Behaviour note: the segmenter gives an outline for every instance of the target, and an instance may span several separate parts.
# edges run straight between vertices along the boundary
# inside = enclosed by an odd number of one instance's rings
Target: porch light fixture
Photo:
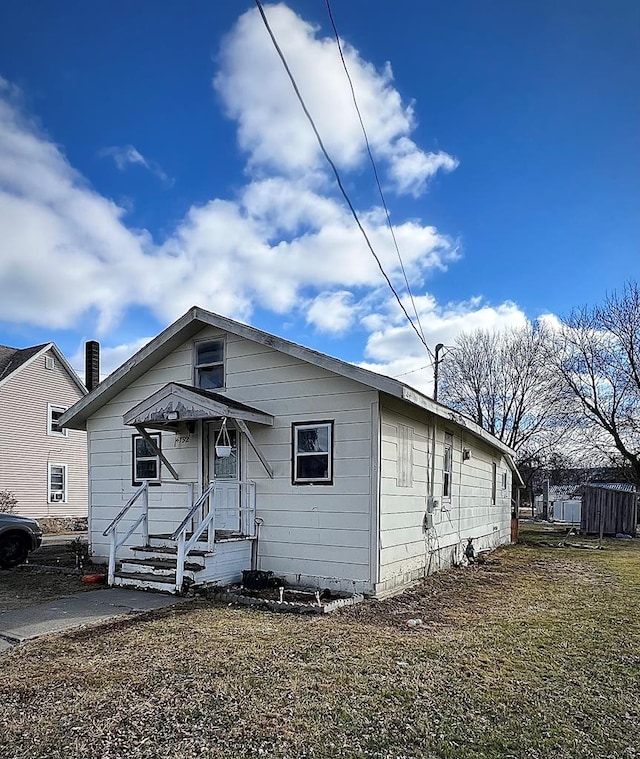
[[[167,421],[175,421],[179,419],[179,415],[178,411],[170,411],[166,413],[165,417]]]
[[[470,449],[463,449],[463,460],[469,460],[471,457],[471,453]]]

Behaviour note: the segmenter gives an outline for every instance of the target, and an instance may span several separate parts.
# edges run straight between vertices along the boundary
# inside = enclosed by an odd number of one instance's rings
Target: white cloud
[[[229,116],[238,121],[238,139],[240,146],[249,156],[249,166],[254,172],[275,171],[294,177],[326,168],[318,144],[258,13],[253,9],[244,13],[224,40],[220,58],[220,71],[213,82]],[[266,7],[267,17],[329,154],[342,170],[354,169],[366,160],[365,142],[334,38],[320,38],[316,29],[282,4]],[[440,169],[451,171],[458,162],[446,153],[431,154],[422,152],[409,137],[416,125],[411,105],[404,105],[398,92],[393,86],[393,75],[389,64],[381,71],[362,59],[357,50],[344,41],[340,42],[374,154],[389,164],[389,177],[397,191],[418,194],[423,191],[427,180]]]
[[[362,323],[370,332],[364,355],[370,360],[360,363],[363,367],[398,379],[431,395],[433,384],[433,373],[432,360],[420,340],[402,315],[399,307],[395,301],[388,301],[379,311],[364,318]],[[524,326],[527,322],[527,316],[515,303],[507,302],[494,306],[484,303],[481,298],[474,298],[468,301],[439,305],[431,294],[414,298],[426,341],[432,351],[439,342],[446,346],[453,345],[458,334],[478,329],[495,330]],[[406,311],[413,313],[411,303],[405,302]]]
[[[119,171],[124,171],[131,165],[137,165],[144,168],[161,180],[166,187],[172,186],[174,182],[166,173],[157,162],[147,159],[132,145],[120,146],[113,146],[105,148],[99,151],[99,155],[106,157],[112,157]]]
[[[155,242],[147,231],[128,228],[126,210],[95,191],[69,163],[62,150],[25,115],[18,89],[0,79],[0,282],[0,320],[61,328],[88,322],[104,333],[131,307],[145,308],[166,324],[195,304],[246,322],[257,306],[287,316],[303,313],[319,332],[340,335],[357,321],[371,332],[367,347],[367,359],[387,373],[412,370],[425,354],[395,304],[385,305],[389,290],[353,219],[329,179],[313,136],[255,10],[241,16],[223,45],[216,87],[230,116],[238,121],[238,141],[248,157],[249,179],[233,198],[214,198],[190,209],[162,243]],[[330,149],[343,171],[360,170],[366,161],[362,136],[334,42],[318,38],[317,32],[282,4],[266,9]],[[344,49],[372,144],[397,191],[419,194],[437,171],[451,171],[458,163],[447,153],[425,153],[410,139],[415,117],[394,88],[390,66],[379,72],[346,43]],[[401,220],[393,226],[407,275],[418,293],[432,272],[445,270],[459,255],[457,245],[431,225]],[[508,304],[503,312],[474,303],[442,308],[427,294],[417,299],[430,342],[447,342],[470,313],[477,322],[509,319]],[[360,208],[359,215],[384,268],[399,289],[403,289],[399,261],[381,208]],[[106,150],[121,171],[132,165],[162,171],[132,145]],[[105,372],[135,349],[134,344],[103,349]]]
[[[141,275],[145,249],[149,241],[147,235],[127,229],[122,222],[123,210],[91,189],[86,182],[70,165],[62,153],[25,118],[13,93],[4,88],[0,101],[0,227],[3,231],[0,240],[0,281],[3,287],[0,302],[0,319],[16,322],[39,323],[55,328],[69,327],[87,310],[96,310],[103,328],[115,320],[131,298],[135,282]]]
[[[307,323],[314,325],[318,331],[323,332],[337,334],[343,333],[351,327],[355,319],[356,311],[353,294],[348,291],[341,290],[334,292],[322,292],[309,304],[306,317]]]

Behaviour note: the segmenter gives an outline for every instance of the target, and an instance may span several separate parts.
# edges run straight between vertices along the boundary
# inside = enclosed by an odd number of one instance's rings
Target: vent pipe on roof
[[[94,340],[86,341],[85,350],[85,385],[90,393],[100,383],[100,346],[98,342]]]

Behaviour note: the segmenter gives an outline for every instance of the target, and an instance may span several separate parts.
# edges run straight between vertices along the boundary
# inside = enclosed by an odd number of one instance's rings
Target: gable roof
[[[230,319],[194,306],[141,349],[104,380],[99,386],[69,409],[59,420],[63,426],[79,429],[86,429],[86,420],[134,380],[141,376],[156,363],[206,327],[213,327],[255,342],[353,380],[411,404],[458,425],[506,455],[512,469],[516,471],[512,458],[514,451],[474,422],[455,411],[437,402],[402,382],[354,365]]]
[[[139,424],[149,426],[152,422],[166,427],[167,414],[179,412],[180,421],[192,419],[205,419],[215,415],[256,422],[271,426],[273,425],[273,417],[257,408],[241,403],[218,393],[178,383],[169,383],[124,414],[123,419],[125,424],[134,426]]]
[[[86,388],[55,343],[51,342],[24,348],[14,348],[7,346],[0,346],[0,387],[12,377],[35,361],[41,356],[51,351],[60,364],[84,396],[88,393]]]

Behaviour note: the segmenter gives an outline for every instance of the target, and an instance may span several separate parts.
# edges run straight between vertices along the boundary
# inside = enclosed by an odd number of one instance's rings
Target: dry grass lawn
[[[496,551],[485,565],[433,575],[418,588],[388,601],[366,603],[326,617],[296,617],[199,603],[189,607],[53,637],[15,649],[0,659],[0,756],[5,759],[201,757],[329,757],[529,759],[595,757],[617,759],[640,757],[640,542],[609,542],[599,551],[521,545]],[[407,629],[407,618],[422,617],[423,625]]]

